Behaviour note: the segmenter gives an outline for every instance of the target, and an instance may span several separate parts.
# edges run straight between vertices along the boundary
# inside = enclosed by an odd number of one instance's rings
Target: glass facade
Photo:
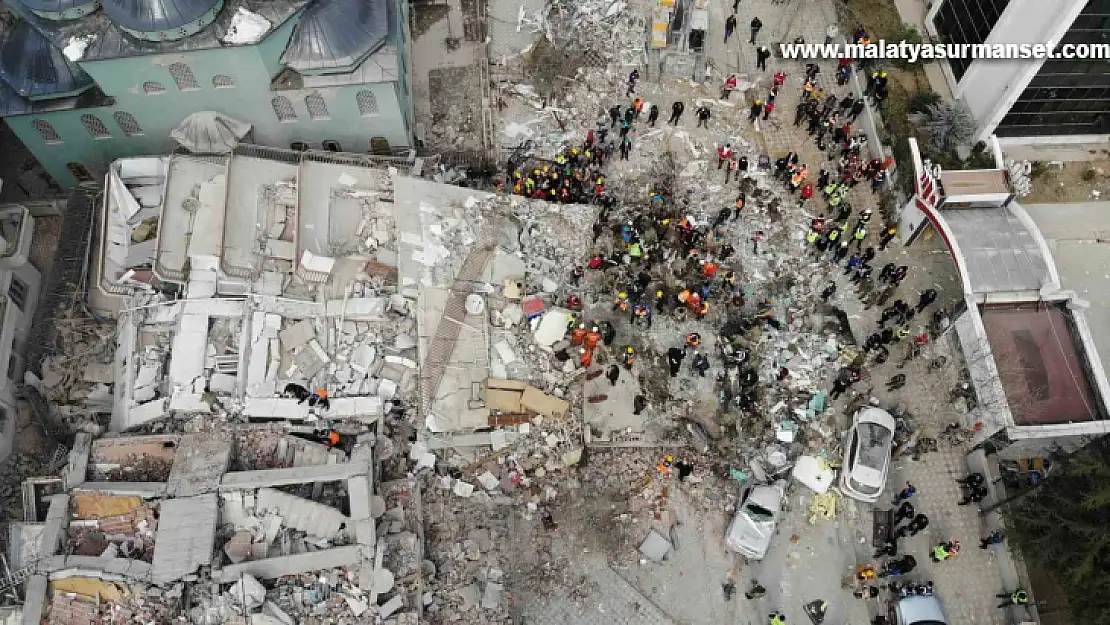
[[[997,127],[996,134],[1001,137],[1026,136],[1110,134],[1110,59],[1051,59],[1046,61]],[[1110,44],[1110,0],[1090,0],[1062,39],[1061,44]]]
[[[961,44],[980,44],[985,42],[991,31],[1011,0],[945,0],[934,19],[934,24],[944,43]],[[972,60],[968,59],[953,59],[949,62],[956,81],[961,80]]]

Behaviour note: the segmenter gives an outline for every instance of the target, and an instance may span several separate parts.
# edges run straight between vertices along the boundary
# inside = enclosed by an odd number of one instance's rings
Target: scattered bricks
[[[129,514],[119,516],[102,518],[98,520],[98,526],[100,530],[107,534],[121,534],[134,532],[135,528],[135,520],[133,514]]]
[[[514,426],[526,423],[530,423],[533,415],[521,413],[509,413],[507,414],[489,415],[488,422],[488,426]]]
[[[54,596],[49,609],[49,622],[54,624],[71,625],[87,625],[96,621],[98,616],[98,609],[96,604],[71,593],[59,593]]]

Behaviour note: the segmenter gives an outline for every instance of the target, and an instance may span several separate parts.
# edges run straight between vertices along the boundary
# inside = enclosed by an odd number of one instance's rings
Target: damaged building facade
[[[115,158],[168,152],[179,144],[193,150],[215,133],[264,145],[342,152],[386,154],[410,146],[413,118],[408,71],[408,3],[391,0],[294,0],[261,3],[202,0],[165,6],[161,3],[14,1],[5,4],[17,18],[0,40],[0,115],[56,181],[63,187],[101,179]]]
[[[6,372],[0,384],[0,461],[12,453],[12,444],[15,431],[15,386],[22,381],[23,359],[41,287],[41,274],[29,261],[34,229],[34,221],[27,208],[18,205],[0,209],[0,295],[0,359],[0,363],[5,363]]]

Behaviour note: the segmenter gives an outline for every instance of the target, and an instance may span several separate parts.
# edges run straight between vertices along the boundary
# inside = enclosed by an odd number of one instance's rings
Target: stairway
[[[482,274],[495,251],[498,230],[487,223],[481,232],[477,243],[463,263],[449,291],[443,314],[429,343],[427,354],[422,365],[421,386],[421,414],[428,414],[434,400],[451,355],[453,351],[466,315],[465,305],[467,296],[472,293],[472,285]]]

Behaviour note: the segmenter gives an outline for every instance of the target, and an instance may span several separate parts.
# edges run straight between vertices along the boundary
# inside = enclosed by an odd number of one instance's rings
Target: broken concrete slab
[[[233,602],[242,606],[245,610],[249,611],[261,606],[265,603],[266,597],[266,589],[259,581],[249,574],[243,574],[241,578],[237,581],[228,589],[227,593]]]
[[[560,340],[565,336],[571,313],[559,310],[552,310],[544,314],[540,319],[533,336],[537,343],[545,347],[549,347]]]
[[[288,575],[294,575],[321,570],[354,565],[362,560],[362,548],[357,546],[343,546],[317,551],[241,563],[228,566],[213,572],[213,577],[220,583],[233,583],[246,573],[261,579],[272,579]]]
[[[330,540],[335,538],[344,524],[348,522],[348,517],[338,510],[322,504],[271,488],[261,488],[257,491],[255,509],[259,512],[273,512],[286,520],[286,526],[305,532],[308,536],[322,538]]]
[[[522,393],[520,401],[521,407],[529,411],[548,417],[554,418],[566,416],[571,405],[566,401],[545,393],[529,385]]]
[[[284,349],[293,350],[299,349],[316,337],[315,328],[311,320],[307,319],[303,319],[279,332],[279,338]]]
[[[481,608],[489,610],[494,610],[501,607],[503,595],[503,584],[492,582],[486,582],[484,591],[481,602]]]
[[[665,559],[672,549],[672,545],[670,541],[660,533],[653,528],[641,544],[639,548],[640,553],[652,561],[659,562]]]
[[[264,487],[273,487],[307,483],[345,480],[355,476],[368,474],[369,467],[356,462],[352,461],[347,463],[265,470],[231,472],[224,475],[219,487],[221,491],[241,489],[252,489]]]
[[[379,617],[384,619],[406,606],[402,594],[397,594],[387,602],[380,607]]]
[[[478,605],[482,594],[480,589],[476,583],[455,589],[455,592],[459,597],[461,601],[460,609],[465,612],[471,610]]]

